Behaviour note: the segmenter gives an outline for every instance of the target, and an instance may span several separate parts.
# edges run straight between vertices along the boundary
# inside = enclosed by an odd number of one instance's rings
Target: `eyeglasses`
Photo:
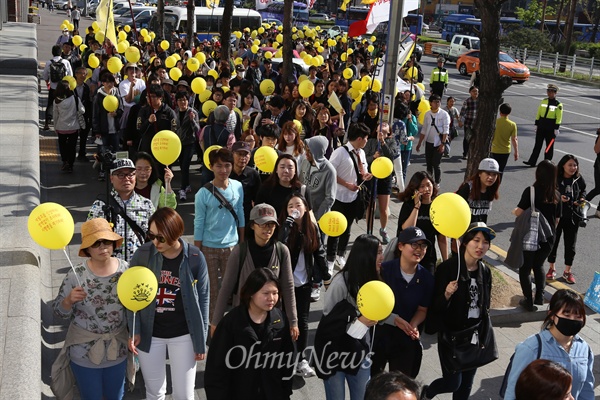
[[[128,173],[116,173],[112,175],[114,176],[121,180],[127,179],[131,179],[135,178],[136,175],[135,170],[134,172]]]
[[[160,243],[164,243],[166,242],[166,238],[164,236],[156,235],[149,231],[147,231],[146,235],[148,239],[152,241],[155,240],[156,240]]]
[[[416,243],[410,243],[411,248],[416,250],[417,249],[425,250],[428,248],[428,244],[426,243],[418,243],[414,242]]]
[[[112,246],[114,242],[110,240],[102,240],[102,239],[93,243],[90,247],[93,248],[98,248],[102,245],[107,246]]]

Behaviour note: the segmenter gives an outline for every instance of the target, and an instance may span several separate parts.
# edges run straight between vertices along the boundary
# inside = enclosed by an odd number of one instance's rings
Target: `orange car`
[[[529,68],[517,60],[513,58],[506,53],[500,51],[499,58],[500,76],[508,76],[518,83],[522,83],[528,80],[530,76]],[[461,75],[469,75],[476,71],[478,71],[480,67],[480,50],[472,50],[459,56],[456,63],[456,67]]]

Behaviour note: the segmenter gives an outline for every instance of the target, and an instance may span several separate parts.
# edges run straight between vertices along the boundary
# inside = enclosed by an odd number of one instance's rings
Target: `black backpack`
[[[62,60],[57,60],[59,61],[51,61],[50,68],[49,66],[50,80],[51,82],[56,83],[60,82],[66,75],[67,73],[67,69],[65,65]]]

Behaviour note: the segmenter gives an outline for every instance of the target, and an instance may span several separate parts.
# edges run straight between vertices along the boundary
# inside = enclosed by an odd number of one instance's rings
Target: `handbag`
[[[600,313],[600,275],[599,271],[594,273],[594,278],[587,291],[584,298],[584,304],[593,310],[597,313]]]
[[[540,212],[535,209],[534,198],[535,200],[535,190],[533,186],[530,186],[531,212],[529,224],[529,231],[524,235],[523,240],[523,251],[537,251],[540,247],[538,240],[538,231],[540,220]]]
[[[494,332],[489,314],[486,309],[484,317],[475,325],[460,331],[441,331],[438,335],[438,348],[441,365],[452,373],[460,372],[474,369],[488,364],[498,359],[498,352]]]
[[[85,111],[83,112],[80,111],[79,103],[79,99],[77,95],[74,95],[76,103],[76,107],[77,111],[76,116],[77,114],[77,121],[80,128],[81,129],[86,129]]]
[[[353,203],[354,214],[354,218],[358,221],[365,218],[366,211],[368,208],[371,197],[371,193],[369,189],[366,185],[362,185],[363,181],[359,172],[357,163],[349,149],[345,146],[343,146],[348,153],[353,163],[355,170],[357,178],[357,184],[359,185],[359,189],[357,197]]]

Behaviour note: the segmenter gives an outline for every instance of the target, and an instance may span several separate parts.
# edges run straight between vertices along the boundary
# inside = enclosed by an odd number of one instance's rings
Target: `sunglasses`
[[[89,247],[94,248],[98,248],[102,245],[107,246],[111,246],[115,243],[113,241],[109,240],[99,240],[95,242]]]
[[[148,239],[152,241],[155,240],[156,240],[160,243],[164,243],[166,242],[166,238],[164,236],[156,235],[149,231],[147,231],[146,235]]]

